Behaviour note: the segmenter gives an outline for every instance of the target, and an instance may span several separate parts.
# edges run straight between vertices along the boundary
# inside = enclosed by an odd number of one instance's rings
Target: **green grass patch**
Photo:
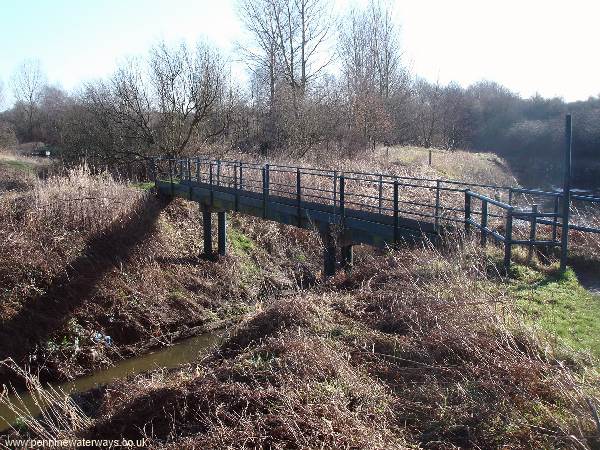
[[[23,161],[8,159],[0,159],[0,165],[8,166],[9,167],[26,172],[33,172],[37,169],[34,164]]]
[[[229,241],[235,253],[241,256],[249,254],[254,248],[254,242],[248,237],[238,230],[230,226],[229,231]]]
[[[142,190],[147,191],[151,190],[155,185],[156,184],[152,181],[147,181],[149,182],[139,182],[131,183],[131,187]]]
[[[544,272],[522,265],[514,264],[511,269],[512,279],[510,289],[517,299],[517,305],[527,319],[538,325],[547,332],[570,346],[574,349],[589,352],[595,357],[600,359],[600,296],[591,293],[581,286],[573,270],[569,269],[562,274],[556,270]]]

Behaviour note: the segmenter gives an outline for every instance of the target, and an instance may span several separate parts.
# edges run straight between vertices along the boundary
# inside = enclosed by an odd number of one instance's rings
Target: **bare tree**
[[[39,60],[26,60],[17,68],[12,77],[11,82],[13,91],[16,101],[22,104],[24,108],[27,122],[27,138],[30,140],[33,136],[34,118],[38,101],[39,101],[42,90],[46,83],[46,78],[42,70]]]
[[[252,73],[255,81],[268,84],[269,102],[269,111],[273,110],[275,102],[275,85],[279,75],[278,54],[278,40],[276,20],[274,13],[273,0],[241,0],[238,7],[239,18],[250,35],[251,44],[238,45],[243,57]]]
[[[192,145],[200,146],[223,133],[228,124],[230,99],[227,94],[228,81],[225,69],[219,54],[208,45],[201,43],[191,49],[183,43],[173,47],[162,42],[152,48],[148,60],[132,59],[121,65],[109,81],[88,86],[87,97],[93,106],[93,110],[98,120],[107,122],[108,128],[113,133],[104,137],[110,140],[113,157],[142,157],[156,151],[169,155],[181,155]]]
[[[330,32],[331,21],[330,3],[325,0],[281,0],[272,2],[274,16],[276,20],[279,48],[286,78],[292,88],[299,88],[301,95],[305,93],[308,82],[319,76],[324,68],[330,63],[330,58],[322,53],[323,48]]]
[[[429,148],[433,146],[435,137],[439,127],[440,117],[441,88],[439,82],[432,84],[423,79],[418,79],[415,88],[416,93],[417,111],[416,124],[418,132],[418,143],[424,147]]]
[[[217,52],[204,43],[200,43],[191,52],[184,43],[172,49],[163,42],[152,48],[149,64],[149,75],[152,86],[153,104],[156,111],[153,125],[160,148],[170,154],[181,154],[192,138],[196,138],[196,143],[203,144],[212,138],[222,133],[228,124],[227,83],[224,66]]]
[[[355,145],[370,145],[373,149],[377,141],[390,141],[393,136],[394,121],[403,120],[403,115],[397,109],[405,107],[408,81],[408,77],[401,64],[401,54],[397,30],[392,21],[392,13],[390,7],[385,7],[379,2],[372,0],[365,10],[352,10],[346,17],[339,36],[338,50],[347,89],[348,107],[348,125]]]

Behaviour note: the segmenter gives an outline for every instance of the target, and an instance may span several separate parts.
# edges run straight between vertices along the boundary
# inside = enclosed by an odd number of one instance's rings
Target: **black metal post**
[[[198,183],[201,182],[200,168],[201,166],[200,159],[198,156],[196,159],[196,180]]]
[[[397,247],[399,243],[399,185],[397,179],[394,180],[393,195],[393,206],[394,228],[394,246]]]
[[[435,210],[434,215],[435,213],[434,222],[434,227],[436,232],[439,232],[439,222],[440,200],[440,196],[441,180],[438,179],[436,182],[436,191],[435,206]]]
[[[482,212],[481,221],[481,245],[485,247],[487,244],[487,237],[488,215],[488,204],[487,200],[483,200],[482,203],[482,209],[481,214]]]
[[[557,240],[557,234],[559,210],[559,206],[560,200],[559,196],[555,196],[554,201],[554,214],[552,228],[552,240],[555,241]]]
[[[464,223],[465,233],[467,236],[470,235],[471,227],[470,221],[471,219],[471,197],[469,189],[465,190],[465,205],[464,209],[465,215],[465,219]]]
[[[338,176],[337,175],[337,171],[334,171],[333,174],[333,211],[334,215],[336,213],[337,201],[337,180]]]
[[[214,203],[214,199],[213,182],[213,166],[212,161],[209,161],[209,177],[210,193],[210,197],[211,207]]]
[[[203,219],[203,234],[204,254],[208,256],[212,255],[212,216],[211,211],[209,206],[205,204],[202,204],[201,207]]]
[[[532,213],[530,225],[529,245],[528,252],[528,261],[531,261],[533,255],[537,230],[537,223],[538,205],[534,204],[531,208],[531,213]]]
[[[505,241],[504,266],[507,272],[509,271],[511,261],[512,243],[513,216],[513,209],[512,207],[509,209],[507,209],[505,232]]]
[[[301,199],[301,173],[300,168],[297,168],[296,175],[296,194],[297,206],[298,226],[301,227],[302,225],[302,220]]]
[[[225,256],[226,252],[226,214],[224,211],[220,211],[217,213],[218,223],[218,254],[221,256]]]
[[[380,173],[379,177],[378,196],[378,213],[380,214],[382,213],[383,193],[383,183],[382,176]]]
[[[339,206],[342,229],[346,228],[345,227],[345,177],[343,173],[339,178]]]
[[[571,114],[567,114],[565,128],[565,145],[564,168],[563,202],[562,221],[561,251],[560,266],[560,270],[562,271],[566,270],[568,255],[569,226],[570,214],[570,201],[571,179],[572,144],[572,121]]]
[[[343,267],[346,272],[350,272],[352,270],[353,266],[353,246],[351,245],[344,245],[341,249],[341,254]]]
[[[169,159],[169,168],[170,184],[171,196],[175,195],[174,194],[174,190],[173,171],[173,160],[171,159]]]
[[[324,249],[324,273],[326,277],[335,275],[336,255],[335,241],[334,241],[332,229],[332,225],[328,223],[323,225],[321,233],[323,239]]]
[[[235,203],[234,207],[235,211],[239,211],[239,196],[238,175],[238,168],[237,164],[234,163],[234,179],[235,199]]]
[[[239,167],[239,189],[242,190],[243,190],[243,162],[240,162]]]
[[[262,170],[263,176],[263,218],[267,218],[268,199],[269,193],[269,164],[265,164]]]

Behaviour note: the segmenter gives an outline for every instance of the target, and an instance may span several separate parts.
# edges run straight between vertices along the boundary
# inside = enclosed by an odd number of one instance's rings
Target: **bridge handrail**
[[[347,206],[377,213],[386,216],[401,214],[420,218],[433,219],[436,231],[441,223],[462,223],[479,229],[484,236],[491,236],[498,240],[501,235],[494,229],[500,221],[513,220],[528,222],[533,229],[539,225],[549,226],[552,231],[552,239],[543,241],[532,238],[527,243],[537,245],[543,242],[555,246],[559,231],[565,227],[561,222],[560,203],[564,196],[562,192],[509,186],[387,174],[363,171],[345,171],[279,164],[258,163],[225,159],[213,159],[207,156],[199,156],[194,158],[156,157],[150,158],[156,175],[165,173],[157,168],[159,161],[169,161],[169,179],[195,179],[199,182],[213,183],[215,191],[221,187],[235,187],[266,195],[270,193],[292,199],[307,198],[332,208],[334,212]],[[525,200],[530,201],[528,196],[552,198],[554,210],[550,212],[539,210],[532,211],[519,209],[514,199],[516,194],[523,194]],[[600,228],[579,215],[579,221],[571,219],[566,228],[583,232],[600,233]],[[457,205],[456,196],[461,193],[482,202],[480,208]],[[600,197],[571,193],[570,198],[584,204],[600,204]],[[522,240],[503,237],[507,245],[521,244]],[[495,191],[495,197],[483,192],[476,192],[474,188],[491,189]],[[401,197],[397,196],[400,189],[410,189]],[[342,183],[345,187],[344,193],[340,192]],[[488,208],[500,208],[502,213]],[[473,220],[477,215],[482,221]],[[307,182],[307,177],[314,181]],[[431,200],[433,194],[435,201]]]

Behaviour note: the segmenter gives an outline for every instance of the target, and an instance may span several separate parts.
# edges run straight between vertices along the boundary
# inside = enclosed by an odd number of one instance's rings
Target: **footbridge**
[[[275,164],[259,164],[250,162],[214,159],[205,157],[185,158],[154,157],[149,159],[148,171],[159,194],[187,199],[199,203],[203,217],[204,252],[212,255],[212,214],[217,213],[218,228],[218,254],[226,255],[226,212],[236,212],[320,232],[324,245],[324,274],[333,275],[337,267],[352,268],[354,244],[364,244],[381,248],[397,247],[404,243],[426,240],[436,242],[442,234],[450,230],[479,231],[482,246],[493,240],[504,246],[505,266],[510,266],[512,245],[524,245],[533,250],[538,247],[549,248],[566,245],[562,230],[570,225],[559,208],[563,194],[510,187],[354,171],[339,171]],[[540,204],[518,205],[519,196],[530,202],[533,197],[541,198]],[[589,227],[578,225],[583,231],[600,232]],[[521,222],[521,226],[513,226],[513,222]]]

